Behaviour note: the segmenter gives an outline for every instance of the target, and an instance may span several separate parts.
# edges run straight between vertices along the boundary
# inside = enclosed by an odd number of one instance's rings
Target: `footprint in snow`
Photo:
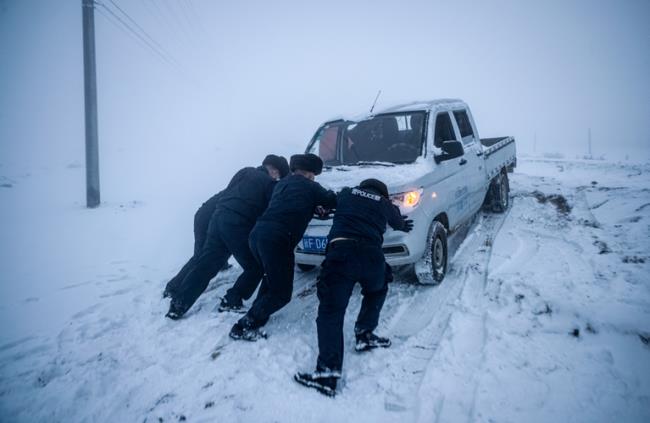
[[[11,349],[26,343],[36,338],[33,336],[29,336],[13,341],[0,345],[0,352],[3,352]]]
[[[100,295],[100,298],[107,298],[122,295],[126,294],[132,291],[132,288],[122,288],[124,289],[120,289],[111,293]]]
[[[73,315],[71,319],[78,319],[86,316],[91,314],[96,310],[99,308],[99,304],[95,304],[93,305],[88,307]]]
[[[83,282],[77,283],[67,285],[60,288],[59,290],[67,290],[75,288],[86,285],[92,283],[92,281],[87,281]]]

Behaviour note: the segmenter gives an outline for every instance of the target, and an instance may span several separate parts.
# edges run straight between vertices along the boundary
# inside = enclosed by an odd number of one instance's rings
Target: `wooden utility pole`
[[[98,207],[100,203],[99,168],[98,137],[97,101],[94,21],[94,0],[82,0],[83,37],[84,77],[85,121],[85,144],[86,166],[86,188],[87,208],[93,208]]]

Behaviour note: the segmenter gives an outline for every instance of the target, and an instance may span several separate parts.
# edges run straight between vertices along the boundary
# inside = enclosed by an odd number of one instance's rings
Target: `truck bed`
[[[490,147],[496,144],[501,141],[505,140],[510,137],[505,136],[507,137],[486,138],[481,138],[480,141],[482,145],[486,147]]]
[[[510,171],[516,166],[516,150],[514,137],[507,136],[509,137],[504,137],[481,139],[481,143],[484,147],[483,151],[485,162],[485,167],[489,181],[501,171],[504,167]]]

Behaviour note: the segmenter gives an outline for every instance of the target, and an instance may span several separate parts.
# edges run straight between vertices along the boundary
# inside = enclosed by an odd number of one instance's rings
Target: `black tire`
[[[315,265],[303,264],[297,263],[299,264],[296,264],[299,270],[300,270],[303,272],[308,272],[316,268],[316,266]]]
[[[443,224],[434,220],[431,230],[431,234],[429,237],[427,250],[422,260],[416,264],[416,274],[420,283],[425,284],[438,284],[443,281],[447,271],[448,261],[448,255],[447,232]]]
[[[434,280],[439,283],[443,280],[446,274],[448,261],[448,256],[447,233],[443,225],[439,222],[434,222],[434,226],[432,232],[432,239],[430,251],[431,257],[432,272]]]
[[[507,173],[505,170],[501,172],[494,178],[490,188],[492,192],[492,211],[496,213],[504,213],[508,208],[510,204],[509,197],[509,181]]]

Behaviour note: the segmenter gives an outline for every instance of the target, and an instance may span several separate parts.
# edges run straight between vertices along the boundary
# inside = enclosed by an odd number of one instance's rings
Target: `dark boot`
[[[229,334],[230,338],[237,340],[244,340],[254,342],[260,339],[266,339],[268,334],[259,327],[255,327],[252,320],[247,316],[245,316],[233,326]]]
[[[173,297],[173,293],[170,289],[166,287],[162,295],[163,299],[168,298],[169,298]]]
[[[187,311],[187,307],[178,300],[172,299],[170,303],[170,308],[165,317],[169,318],[173,320],[177,320],[181,318]]]
[[[327,370],[323,371],[318,370],[312,373],[298,373],[294,375],[294,380],[302,385],[315,389],[319,392],[327,396],[332,397],[336,396],[336,389],[338,380],[341,376],[340,372]]]
[[[227,295],[222,299],[218,309],[219,312],[231,312],[242,313],[244,312],[243,303],[240,298],[238,302],[230,300]]]
[[[385,348],[390,347],[391,343],[390,339],[384,337],[380,337],[376,335],[371,331],[365,331],[356,334],[356,340],[355,351],[360,352],[367,351],[378,347]]]

